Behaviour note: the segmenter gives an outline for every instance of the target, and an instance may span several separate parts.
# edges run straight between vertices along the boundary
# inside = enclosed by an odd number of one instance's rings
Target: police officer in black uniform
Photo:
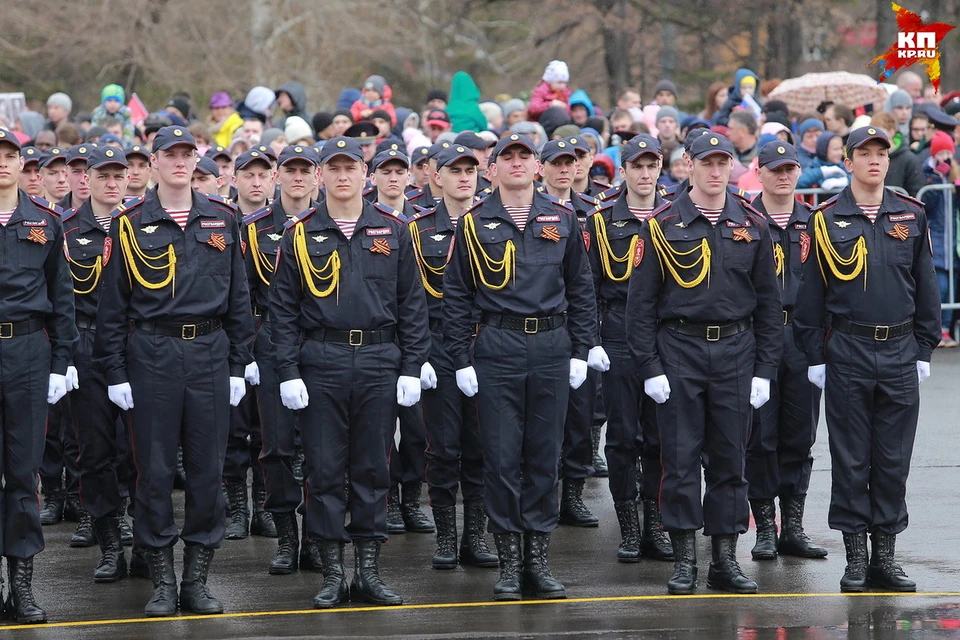
[[[178,537],[171,496],[176,468],[178,439],[181,443],[187,478],[185,521],[179,536],[186,543],[179,603],[181,610],[203,614],[223,612],[222,604],[207,590],[206,581],[215,549],[221,545],[225,530],[225,504],[221,488],[230,406],[236,406],[245,392],[244,372],[252,359],[253,328],[235,207],[218,196],[204,195],[189,189],[196,158],[196,144],[187,129],[169,125],[159,130],[152,144],[152,160],[159,184],[141,199],[131,201],[116,209],[104,247],[102,284],[93,357],[104,370],[110,400],[130,413],[137,470],[135,542],[146,549],[155,592],[144,610],[147,616],[174,615],[178,601],[172,551]]]
[[[832,490],[828,521],[830,528],[842,531],[847,561],[840,591],[864,591],[868,585],[888,591],[916,591],[916,586],[895,560],[895,537],[908,526],[905,491],[919,413],[919,386],[930,374],[930,358],[939,341],[939,291],[934,271],[926,216],[922,202],[883,187],[889,164],[890,142],[882,130],[863,126],[849,133],[843,161],[852,178],[849,186],[815,210],[811,218],[811,254],[803,265],[794,318],[797,345],[807,356],[809,380],[825,391],[825,407],[832,464]],[[872,553],[868,554],[866,540],[868,531],[872,538]]]
[[[660,497],[664,529],[669,532],[674,549],[675,572],[668,583],[669,594],[689,594],[696,589],[695,533],[701,526],[712,539],[713,555],[708,578],[708,587],[742,593],[757,592],[757,584],[744,576],[736,559],[737,537],[748,529],[749,510],[743,466],[752,410],[766,403],[782,352],[782,312],[769,231],[761,216],[735,197],[729,197],[726,188],[734,156],[733,144],[719,134],[698,137],[691,146],[693,187],[655,212],[641,231],[642,256],[630,280],[626,316],[630,348],[646,393],[656,401],[663,468]],[[706,491],[701,504],[701,460],[705,469]]]
[[[774,242],[774,255],[778,279],[781,286],[784,332],[784,354],[778,369],[776,381],[771,388],[771,400],[755,412],[747,449],[746,472],[748,495],[756,526],[757,539],[751,554],[755,560],[774,559],[778,554],[810,558],[826,558],[827,550],[813,543],[803,530],[803,513],[813,462],[811,452],[819,419],[820,390],[808,381],[806,356],[794,345],[792,319],[796,307],[801,265],[808,259],[811,246],[810,209],[793,196],[801,168],[795,148],[789,143],[773,140],[759,150],[757,174],[764,190],[753,201],[753,207],[765,217]],[[777,540],[774,500],[778,495],[780,500],[782,532]]]
[[[534,180],[539,167],[535,148],[529,137],[513,134],[501,139],[494,151],[498,189],[463,215],[457,229],[451,259],[444,273],[443,323],[445,344],[453,361],[459,388],[468,396],[477,395],[484,450],[485,503],[500,558],[500,579],[494,587],[494,599],[509,600],[521,598],[521,579],[534,598],[565,598],[564,586],[552,577],[547,562],[550,534],[557,525],[559,513],[557,498],[558,468],[569,388],[579,388],[587,378],[587,355],[596,338],[596,306],[585,248],[573,210],[561,201],[535,189]],[[474,344],[472,336],[475,311],[479,311],[481,324]]]
[[[102,555],[94,574],[94,582],[114,582],[126,576],[127,566],[121,542],[121,524],[126,504],[122,498],[116,463],[120,453],[117,424],[122,423],[120,409],[109,400],[102,370],[93,363],[97,308],[101,290],[104,248],[113,211],[123,201],[127,180],[127,162],[123,151],[110,147],[93,148],[87,159],[87,170],[90,195],[79,208],[65,211],[62,221],[75,298],[77,327],[81,334],[73,361],[82,384],[70,393],[73,410],[73,425],[79,446],[79,481],[84,508],[92,518]]]
[[[425,381],[422,406],[427,437],[426,477],[437,533],[437,552],[431,561],[434,569],[452,569],[458,565],[456,515],[456,500],[458,484],[463,497],[463,530],[458,559],[464,564],[482,567],[498,567],[497,555],[491,553],[484,537],[487,520],[483,504],[483,465],[476,402],[458,392],[454,364],[443,344],[443,324],[441,306],[443,295],[443,276],[455,230],[464,212],[472,203],[475,194],[478,160],[469,148],[455,144],[437,155],[438,178],[444,197],[435,208],[421,213],[409,224],[421,277],[427,296],[432,344],[429,363],[424,369],[433,376]]]
[[[591,430],[596,402],[600,372],[609,368],[609,361],[601,346],[591,348],[588,358],[588,372],[586,382],[578,389],[571,391],[569,395],[561,457],[562,484],[559,520],[559,524],[582,527],[597,527],[600,521],[584,504],[582,495],[586,479],[594,475]],[[575,144],[569,139],[548,141],[542,149],[540,155],[543,182],[542,187],[547,194],[570,204],[577,216],[581,237],[585,238],[584,230],[587,217],[597,206],[599,200],[571,189],[578,167],[578,162]]]
[[[33,558],[44,546],[37,499],[38,483],[48,405],[57,403],[67,392],[67,370],[77,336],[74,320],[74,301],[69,270],[63,252],[63,236],[58,210],[44,199],[29,196],[19,188],[19,176],[23,166],[19,143],[12,132],[0,128],[0,229],[3,245],[3,259],[0,263],[0,338],[4,342],[0,360],[0,388],[4,418],[2,429],[2,514],[0,532],[0,548],[6,558],[10,585],[4,609],[9,617],[20,623],[45,622],[47,613],[36,604],[32,591]]]
[[[389,487],[388,453],[396,424],[398,404],[409,407],[419,402],[422,369],[429,353],[426,303],[407,225],[363,200],[362,193],[366,169],[358,141],[336,136],[321,148],[320,163],[328,197],[287,224],[271,286],[270,313],[282,402],[291,410],[300,410],[305,459],[307,501],[305,519],[306,535],[320,546],[325,583],[314,599],[315,608],[329,608],[350,598],[382,605],[402,604],[402,598],[385,587],[379,575],[379,552],[386,535],[386,500]],[[349,588],[344,574],[343,545],[352,541],[355,552],[355,573]],[[350,474],[350,525],[346,525],[345,474]]]
[[[628,283],[635,268],[640,265],[646,246],[640,243],[639,234],[644,222],[664,201],[655,191],[662,164],[659,140],[647,134],[639,134],[621,147],[621,176],[623,180],[618,195],[598,205],[585,227],[592,272],[601,312],[600,340],[611,361],[610,369],[603,377],[604,396],[608,421],[605,453],[609,466],[609,485],[621,531],[621,541],[616,555],[619,562],[638,562],[641,555],[660,560],[674,560],[671,545],[661,527],[661,517],[658,503],[661,466],[655,402],[645,395],[629,350],[625,323]],[[643,526],[641,531],[637,501],[643,502]]]

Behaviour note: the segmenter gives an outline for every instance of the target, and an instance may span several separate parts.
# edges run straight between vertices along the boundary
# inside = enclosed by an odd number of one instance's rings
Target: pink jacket
[[[560,92],[555,92],[546,81],[542,81],[536,88],[531,97],[528,108],[528,118],[533,121],[538,121],[543,112],[550,108],[552,100],[560,100],[564,102],[568,113],[570,112],[569,99],[572,92],[569,87]]]

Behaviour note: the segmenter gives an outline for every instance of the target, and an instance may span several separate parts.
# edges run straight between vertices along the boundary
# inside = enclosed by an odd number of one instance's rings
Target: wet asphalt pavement
[[[151,595],[150,581],[126,579],[114,584],[94,585],[91,575],[99,557],[98,549],[70,549],[67,543],[75,525],[69,522],[45,528],[47,550],[36,558],[35,594],[47,611],[50,624],[28,628],[0,626],[0,637],[75,638],[125,638],[382,637],[432,638],[551,637],[740,638],[744,639],[899,638],[960,638],[960,460],[957,382],[960,378],[960,349],[936,351],[930,380],[923,385],[920,424],[908,489],[909,529],[897,539],[898,556],[908,575],[917,581],[919,594],[898,595],[871,593],[853,596],[839,594],[839,580],[845,564],[841,535],[825,526],[830,484],[829,459],[825,426],[821,423],[805,522],[809,536],[829,549],[829,558],[819,561],[782,558],[762,564],[750,560],[753,530],[741,537],[738,555],[746,574],[759,581],[760,595],[730,596],[706,589],[709,539],[699,538],[700,591],[693,597],[667,597],[665,584],[673,564],[647,561],[627,566],[614,561],[620,534],[605,479],[589,479],[584,499],[601,521],[599,529],[561,528],[553,535],[550,562],[554,575],[566,585],[568,601],[493,604],[490,598],[498,570],[467,568],[437,572],[429,567],[435,544],[434,535],[408,534],[393,537],[384,548],[381,568],[385,582],[405,597],[405,607],[377,609],[359,604],[324,612],[311,610],[311,601],[322,580],[318,573],[270,576],[266,571],[277,541],[258,537],[226,542],[214,561],[209,582],[212,592],[223,601],[227,614],[208,618],[141,619],[142,608]],[[180,510],[183,493],[176,494]]]

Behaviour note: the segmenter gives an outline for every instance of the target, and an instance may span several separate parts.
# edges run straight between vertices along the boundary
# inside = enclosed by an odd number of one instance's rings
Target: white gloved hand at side
[[[254,361],[249,364],[245,367],[244,378],[250,385],[255,386],[260,385],[260,374],[258,364]]]
[[[420,380],[421,388],[425,390],[433,389],[437,389],[437,376],[435,370],[429,362],[425,362],[421,367]]]
[[[479,385],[476,373],[475,368],[471,366],[456,371],[456,379],[458,388],[468,397],[473,397],[478,393]]]
[[[125,411],[132,409],[134,405],[132,393],[132,389],[129,383],[122,383],[108,386],[108,396],[110,400],[120,408]]]
[[[282,403],[287,409],[294,410],[301,410],[305,408],[310,400],[304,383],[302,379],[294,379],[280,383],[280,392]]]
[[[658,404],[663,404],[669,399],[671,390],[667,377],[662,375],[644,380],[644,392]]]
[[[607,372],[610,368],[610,360],[602,346],[595,346],[589,350],[587,362],[590,369],[601,372]]]
[[[421,392],[421,379],[411,376],[399,376],[397,384],[397,401],[400,406],[405,407],[410,407],[416,404],[420,400]]]
[[[816,386],[820,389],[823,390],[825,386],[826,371],[825,370],[825,364],[815,365],[808,367],[808,381]]]
[[[919,383],[922,383],[929,378],[931,374],[930,363],[922,361],[918,361],[916,366],[918,374]]]
[[[47,398],[48,404],[55,404],[67,394],[67,379],[65,375],[55,374],[51,373],[49,376],[48,387],[48,396]]]
[[[770,384],[771,386],[771,380],[757,377],[753,377],[751,383],[751,389],[750,402],[754,409],[759,409],[769,401],[771,393]]]
[[[242,377],[235,377],[231,376],[229,379],[230,397],[230,406],[237,407],[245,395],[246,391],[246,380]]]
[[[569,382],[572,389],[576,390],[580,388],[586,379],[588,366],[586,361],[580,359],[572,358],[570,362]]]
[[[66,375],[66,384],[68,392],[74,390],[79,389],[79,380],[78,371],[75,366],[67,366]]]

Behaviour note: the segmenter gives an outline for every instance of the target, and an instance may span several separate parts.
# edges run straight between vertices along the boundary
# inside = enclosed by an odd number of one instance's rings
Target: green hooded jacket
[[[484,131],[488,127],[486,119],[479,107],[481,94],[480,90],[470,75],[463,71],[458,71],[453,76],[451,84],[450,96],[446,110],[451,122],[451,131],[458,132],[470,130],[477,131]]]

